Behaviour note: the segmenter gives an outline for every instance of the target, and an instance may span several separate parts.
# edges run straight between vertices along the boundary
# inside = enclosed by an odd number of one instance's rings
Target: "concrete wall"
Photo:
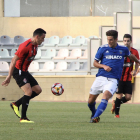
[[[88,101],[89,93],[91,86],[95,79],[95,76],[88,75],[86,76],[35,76],[35,77],[42,89],[42,93],[38,96],[31,100],[38,101],[73,101],[86,102]],[[4,87],[0,86],[0,99],[1,101],[3,97],[4,98],[7,100],[16,100],[23,96],[24,94],[20,88],[17,85],[14,79],[12,79],[8,87]],[[131,102],[135,103],[139,103],[140,101],[139,87],[140,83],[140,76],[137,76],[135,80],[134,90],[133,93],[133,97],[131,101],[128,102],[132,103]],[[55,82],[59,82],[63,84],[64,88],[64,93],[60,96],[56,96],[51,93],[51,87]],[[2,81],[7,77],[1,76],[0,79],[0,83],[2,83]],[[102,94],[98,97],[97,102],[100,102],[102,97]],[[108,101],[110,102],[114,99],[115,99],[116,96],[114,95],[112,99]]]

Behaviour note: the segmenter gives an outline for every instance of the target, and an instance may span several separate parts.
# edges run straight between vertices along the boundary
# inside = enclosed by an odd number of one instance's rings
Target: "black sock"
[[[24,95],[22,101],[22,114],[21,119],[26,118],[26,114],[27,110],[29,104],[30,96]]]
[[[37,92],[32,91],[32,94],[30,99],[31,99],[39,95],[40,94],[35,93]]]
[[[127,101],[125,97],[125,96],[121,98],[121,104],[128,102]]]
[[[18,100],[14,103],[19,107],[22,103],[22,100],[24,96],[22,97]],[[36,93],[37,92],[32,91],[32,95],[31,95],[30,99],[35,98],[33,97],[40,95]]]
[[[115,114],[118,115],[119,115],[119,112],[121,103],[121,99],[116,98],[115,105]]]
[[[18,100],[14,103],[19,107],[22,103],[22,100],[24,96],[22,97]]]

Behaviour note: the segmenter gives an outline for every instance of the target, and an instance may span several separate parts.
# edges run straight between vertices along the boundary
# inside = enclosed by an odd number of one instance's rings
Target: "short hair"
[[[41,28],[36,29],[33,33],[33,37],[37,35],[41,36],[42,34],[46,34],[46,31]]]
[[[109,30],[106,32],[106,36],[113,36],[114,39],[117,39],[118,37],[118,32],[115,30]]]
[[[123,40],[125,38],[130,38],[130,41],[132,41],[132,36],[130,34],[126,34],[123,36]]]

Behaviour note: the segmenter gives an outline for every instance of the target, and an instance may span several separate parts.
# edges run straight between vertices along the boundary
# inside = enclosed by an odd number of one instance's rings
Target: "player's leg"
[[[27,118],[26,114],[29,104],[30,98],[32,94],[32,89],[29,83],[28,83],[23,86],[21,88],[25,94],[24,95],[22,99],[22,115],[20,121],[22,123],[26,122],[25,123],[27,122],[28,123],[33,123],[33,121],[31,121]]]
[[[124,83],[120,85],[122,85],[119,90],[119,92],[123,92],[125,94],[124,98],[122,93],[118,94],[117,93],[117,97],[115,103],[115,117],[119,118],[120,117],[119,114],[121,104],[125,103],[130,100],[131,100],[132,94],[132,86],[131,81],[127,81],[125,82],[121,82]]]
[[[98,96],[101,92],[102,88],[101,90],[102,86],[102,82],[104,81],[100,79],[103,77],[96,77],[95,81],[94,82],[91,87],[90,92],[89,98],[88,101],[88,106],[92,114],[91,115],[91,119],[93,117],[96,111],[95,104],[96,106],[96,102],[95,101]]]
[[[32,88],[32,94],[30,98],[31,99],[39,95],[42,91],[41,87],[38,85],[38,83],[33,76],[29,73],[28,74],[28,81],[30,84]],[[15,104],[19,107],[22,103],[22,101],[23,97],[20,98],[20,99],[15,102]]]
[[[118,93],[116,94],[115,107],[115,117],[118,118],[120,117],[119,114],[121,103],[121,98],[123,97],[123,93]]]
[[[98,95],[94,95],[90,94],[89,97],[88,102],[88,106],[92,113],[91,118],[93,117],[96,111],[96,106],[95,108],[96,102],[95,101],[99,94]]]
[[[104,112],[108,104],[108,100],[113,96],[116,91],[117,87],[117,80],[116,79],[108,78],[107,79],[107,80],[105,84],[104,85],[103,96],[101,102],[98,107],[95,114],[92,119],[93,123],[100,122],[98,120],[100,115]]]

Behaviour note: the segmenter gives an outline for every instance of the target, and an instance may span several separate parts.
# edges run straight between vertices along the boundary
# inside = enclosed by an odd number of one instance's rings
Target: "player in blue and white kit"
[[[96,78],[91,88],[89,97],[88,102],[88,106],[92,113],[91,119],[90,122],[92,123],[96,123],[100,121],[100,117],[99,116],[103,113],[107,106],[108,102],[109,99],[113,96],[117,89],[119,78],[120,80],[123,68],[124,58],[127,56],[132,60],[140,64],[140,63],[136,57],[130,53],[127,47],[123,46],[117,44],[118,36],[118,32],[115,30],[110,30],[106,32],[108,44],[101,46],[98,50],[95,57],[94,63],[93,63],[95,67],[99,68],[99,70],[96,76]],[[101,93],[103,93],[103,96],[101,102],[96,110],[95,106],[96,102],[95,101],[98,96]]]

